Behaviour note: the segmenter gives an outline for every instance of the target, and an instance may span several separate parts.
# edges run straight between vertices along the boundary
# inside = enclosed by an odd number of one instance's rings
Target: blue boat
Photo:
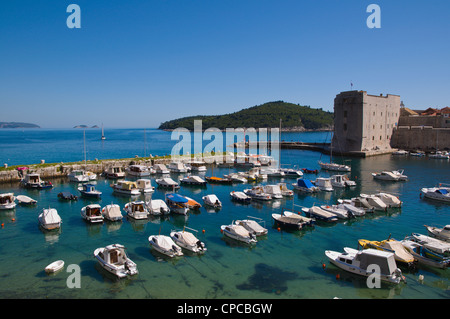
[[[294,188],[295,189],[299,191],[311,193],[320,191],[319,190],[319,188],[313,185],[311,181],[310,180],[306,180],[299,178],[296,183],[291,184]]]
[[[89,197],[100,198],[102,194],[103,193],[97,190],[96,191],[95,185],[91,184],[85,184],[78,188],[79,192],[80,190],[81,195],[85,197]]]
[[[170,194],[166,194],[166,202],[171,211],[178,214],[186,215],[188,211],[188,205],[187,207],[188,200],[187,198],[178,194],[174,193],[168,193]]]

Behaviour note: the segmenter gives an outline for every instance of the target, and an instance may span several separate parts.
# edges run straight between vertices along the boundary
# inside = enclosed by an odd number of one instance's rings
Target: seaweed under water
[[[287,281],[296,279],[299,276],[294,272],[288,272],[276,267],[270,266],[266,264],[262,263],[255,264],[255,273],[249,277],[247,281],[243,283],[235,286],[241,290],[258,290],[265,293],[272,293],[279,294],[287,290]]]

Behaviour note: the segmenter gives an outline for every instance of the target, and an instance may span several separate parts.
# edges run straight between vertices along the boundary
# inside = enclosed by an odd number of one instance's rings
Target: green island
[[[164,122],[158,128],[162,130],[173,130],[181,127],[190,130],[194,130],[194,120],[202,120],[202,125],[203,129],[214,127],[222,130],[228,128],[246,128],[250,127],[259,128],[274,128],[280,126],[280,118],[282,122],[282,130],[300,131],[319,130],[331,130],[333,125],[333,113],[325,111],[318,107],[318,109],[282,101],[274,101],[244,109],[234,113],[214,116],[190,116]]]

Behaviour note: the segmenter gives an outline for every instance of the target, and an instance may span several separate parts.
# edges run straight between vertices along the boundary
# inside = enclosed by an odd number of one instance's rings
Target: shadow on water
[[[258,290],[265,293],[272,293],[279,294],[286,291],[288,287],[287,286],[288,281],[297,279],[298,277],[297,273],[293,272],[283,271],[282,269],[275,267],[263,263],[259,263],[255,265],[255,273],[248,278],[246,282],[238,285],[236,287],[241,290]]]

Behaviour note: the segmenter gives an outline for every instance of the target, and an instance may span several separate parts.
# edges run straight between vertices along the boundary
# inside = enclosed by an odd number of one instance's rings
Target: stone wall
[[[437,150],[450,150],[450,128],[433,128],[430,126],[399,126],[394,132],[391,142],[391,147],[407,150],[419,150],[427,152],[433,152]]]

